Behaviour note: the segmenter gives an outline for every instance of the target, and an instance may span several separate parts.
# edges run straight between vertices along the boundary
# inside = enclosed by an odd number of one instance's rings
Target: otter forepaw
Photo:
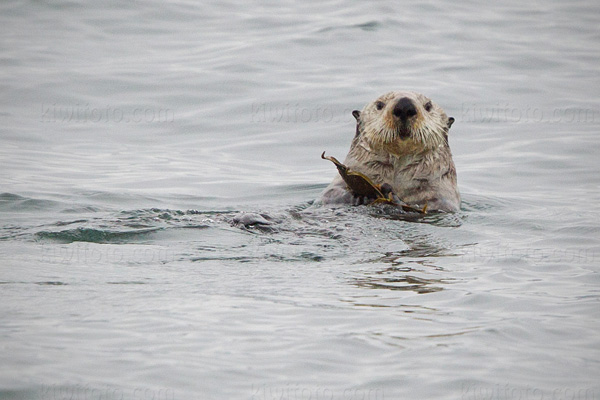
[[[354,195],[353,194],[350,202],[352,206],[367,205],[372,203],[375,199],[369,198],[365,196]]]

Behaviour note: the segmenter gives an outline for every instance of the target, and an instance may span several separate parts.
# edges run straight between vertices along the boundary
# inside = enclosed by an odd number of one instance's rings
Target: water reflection
[[[419,233],[412,227],[405,227],[410,234],[401,236],[403,241],[409,248],[397,251],[386,251],[373,258],[362,260],[362,263],[382,266],[370,272],[363,272],[361,276],[354,279],[356,286],[373,289],[383,289],[399,291],[411,291],[421,294],[437,292],[444,290],[446,286],[454,282],[455,278],[445,276],[447,271],[438,263],[444,257],[456,255],[454,247],[430,234]]]
[[[381,279],[376,279],[367,277],[364,279],[357,279],[357,286],[375,289],[382,289],[408,291],[413,291],[420,294],[437,292],[443,290],[443,287],[435,285],[445,283],[442,280],[424,279],[409,275],[405,275],[400,277],[394,278],[389,277]]]
[[[433,212],[423,215],[412,213],[407,213],[396,207],[393,207],[384,205],[382,206],[371,206],[366,209],[369,215],[376,218],[381,218],[390,220],[403,221],[414,223],[420,223],[434,225],[440,227],[460,227],[466,215],[460,212],[455,213]]]
[[[355,278],[355,284],[360,287],[375,289],[382,289],[406,291],[413,291],[420,294],[437,292],[444,290],[445,286],[453,282],[454,278],[447,278],[433,277],[431,271],[443,271],[443,268],[435,265],[428,260],[408,261],[401,261],[398,254],[387,254],[379,260],[389,262],[390,266],[363,275],[363,276]]]

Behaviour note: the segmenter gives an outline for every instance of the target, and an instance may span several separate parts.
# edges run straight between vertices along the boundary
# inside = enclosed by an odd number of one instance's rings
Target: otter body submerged
[[[429,210],[456,212],[460,206],[460,196],[457,186],[456,172],[448,141],[448,131],[455,118],[448,117],[442,109],[421,93],[396,91],[385,94],[365,106],[364,110],[352,112],[357,121],[356,134],[344,163],[348,168],[366,175],[377,184],[388,184],[392,189],[394,194],[407,204],[419,207],[427,206]],[[363,203],[348,188],[343,179],[338,175],[322,194],[319,201],[324,204],[344,203],[349,204]]]

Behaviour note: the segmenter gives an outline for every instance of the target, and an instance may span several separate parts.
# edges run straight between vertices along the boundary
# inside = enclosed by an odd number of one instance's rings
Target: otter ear
[[[448,129],[450,129],[450,128],[455,121],[455,118],[451,117],[449,117],[447,123]]]
[[[357,110],[354,110],[353,112],[352,110],[352,114],[355,118],[357,122],[356,127],[355,138],[359,136],[361,132],[361,125],[360,118],[361,112]]]

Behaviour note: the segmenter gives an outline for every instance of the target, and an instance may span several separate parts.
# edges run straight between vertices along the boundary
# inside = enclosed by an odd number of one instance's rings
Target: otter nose
[[[398,100],[393,109],[393,115],[403,120],[405,120],[413,116],[417,115],[417,110],[416,106],[412,100],[406,97],[405,97]]]

